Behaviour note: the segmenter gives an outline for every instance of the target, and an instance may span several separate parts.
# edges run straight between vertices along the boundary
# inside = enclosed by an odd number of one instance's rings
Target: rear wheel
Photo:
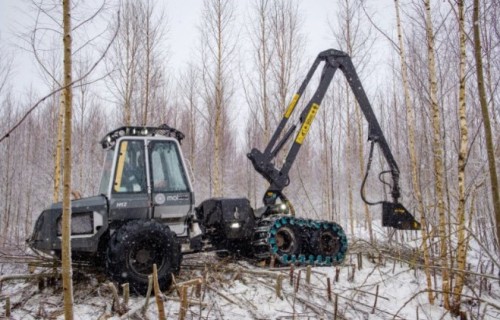
[[[332,264],[336,265],[341,263],[345,259],[345,255],[347,250],[347,238],[342,228],[337,224],[333,222],[325,222],[321,228],[313,233],[310,242],[311,246],[310,250],[317,260],[322,261],[327,261],[327,264]]]
[[[180,244],[177,240],[176,235],[167,227],[153,220],[134,220],[125,224],[112,235],[108,245],[106,256],[106,268],[109,275],[116,281],[120,283],[129,283],[130,287],[137,293],[142,294],[146,293],[148,285],[148,275],[152,274],[153,264],[156,264],[158,272],[158,279],[161,290],[165,290],[171,285],[172,273],[177,273],[180,268],[181,259]]]
[[[320,254],[327,256],[332,256],[338,253],[341,247],[340,237],[334,232],[331,230],[322,230],[319,235],[318,247]]]

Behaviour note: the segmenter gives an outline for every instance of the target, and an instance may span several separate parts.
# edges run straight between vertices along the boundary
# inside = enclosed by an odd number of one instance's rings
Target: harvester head
[[[398,203],[387,202],[383,202],[382,225],[386,227],[392,227],[396,229],[405,230],[421,230],[421,225],[413,216],[402,204]]]

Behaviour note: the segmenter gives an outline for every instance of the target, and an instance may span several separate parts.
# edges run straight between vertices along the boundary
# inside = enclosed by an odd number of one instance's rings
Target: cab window
[[[100,194],[108,195],[109,190],[110,186],[111,176],[111,172],[113,163],[114,149],[106,150],[101,179],[99,193]]]
[[[147,186],[144,152],[144,142],[141,140],[125,140],[120,142],[118,159],[116,169],[116,173],[114,178],[113,193],[137,193],[146,192],[146,184]]]

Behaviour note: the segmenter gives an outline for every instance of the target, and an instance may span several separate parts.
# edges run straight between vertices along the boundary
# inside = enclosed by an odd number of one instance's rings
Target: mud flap
[[[403,205],[399,203],[383,202],[382,225],[386,227],[392,227],[396,229],[405,230],[421,230],[421,224],[415,220],[413,216]]]

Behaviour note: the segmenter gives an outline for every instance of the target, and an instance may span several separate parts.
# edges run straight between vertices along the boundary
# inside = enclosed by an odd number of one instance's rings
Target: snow
[[[386,249],[377,248],[382,255],[380,259],[378,252],[361,241],[351,241],[351,248],[347,260],[339,267],[311,267],[310,284],[306,283],[307,267],[295,267],[293,271],[293,285],[290,281],[290,268],[277,268],[261,267],[246,261],[217,259],[213,253],[202,253],[186,256],[180,273],[177,277],[177,283],[193,279],[205,277],[206,285],[202,286],[200,298],[196,297],[194,286],[188,289],[189,298],[196,301],[189,306],[185,319],[334,319],[335,309],[335,297],[337,297],[337,319],[454,319],[440,304],[441,296],[436,299],[435,305],[430,305],[427,297],[425,275],[421,269],[412,267],[412,263],[395,260]],[[11,281],[3,284],[1,293],[0,314],[5,311],[5,297],[10,296],[12,309],[11,319],[64,319],[61,283],[57,282],[55,286],[39,289],[36,280],[23,281]],[[108,280],[101,273],[85,269],[75,268],[74,293],[74,319],[98,319],[108,311],[111,319],[141,319],[133,315],[120,316],[112,310],[113,299],[107,284]],[[483,303],[464,304],[462,310],[472,317],[480,316],[484,319],[500,319],[500,311]],[[166,293],[164,300],[168,320],[179,318],[180,306],[176,291]],[[483,290],[481,299],[496,304],[500,295],[499,281],[490,281],[491,294]],[[144,297],[132,296],[128,305],[128,310],[140,310],[146,301]],[[24,266],[3,262],[2,274],[20,273]],[[143,319],[157,319],[159,314],[153,297]],[[466,289],[464,293],[470,296],[477,294],[477,279],[470,278],[472,289]],[[282,296],[278,297],[275,290],[277,278],[282,275]],[[331,282],[331,300],[328,299],[327,282]],[[358,266],[358,252],[362,252],[362,265]],[[432,278],[437,280],[439,289],[440,279],[438,275]],[[339,273],[338,281],[334,281],[338,269]],[[296,286],[300,271],[299,287]]]
[[[176,283],[197,279],[205,279],[198,297],[193,286],[188,287],[188,298],[192,300],[185,319],[335,319],[335,299],[337,299],[337,319],[456,319],[442,307],[442,296],[439,292],[434,305],[429,304],[425,275],[421,267],[422,259],[414,254],[421,241],[419,232],[405,233],[401,241],[401,234],[392,237],[392,242],[381,242],[381,238],[388,239],[378,221],[373,221],[374,232],[379,243],[375,246],[370,245],[366,239],[367,233],[361,228],[356,229],[356,235],[349,235],[349,251],[346,259],[341,266],[311,267],[310,284],[306,283],[307,267],[294,267],[292,284],[290,267],[273,268],[257,265],[249,261],[232,259],[218,259],[214,253],[203,253],[191,254],[184,257],[180,274],[176,278]],[[140,311],[145,303],[145,297],[132,295],[126,309],[128,313],[119,314],[112,309],[113,300],[108,280],[102,271],[74,266],[74,319],[158,319],[158,312],[154,297],[150,299],[147,311],[143,317]],[[462,309],[470,319],[500,319],[500,283],[491,259],[477,242],[471,239],[468,260],[470,273],[467,278],[462,300]],[[39,280],[15,280],[2,283],[0,289],[0,317],[5,311],[5,298],[10,297],[12,310],[11,319],[64,319],[61,281],[56,281],[55,285],[39,287]],[[180,303],[176,289],[164,293],[164,302],[167,319],[179,319]],[[0,257],[0,275],[28,274],[26,263],[17,263]],[[439,268],[431,275],[435,288],[441,288]],[[282,291],[279,297],[276,291],[278,277],[282,278]],[[331,299],[327,296],[329,280],[331,285]],[[35,272],[51,272],[52,269],[40,269]],[[338,281],[334,280],[338,271]]]

